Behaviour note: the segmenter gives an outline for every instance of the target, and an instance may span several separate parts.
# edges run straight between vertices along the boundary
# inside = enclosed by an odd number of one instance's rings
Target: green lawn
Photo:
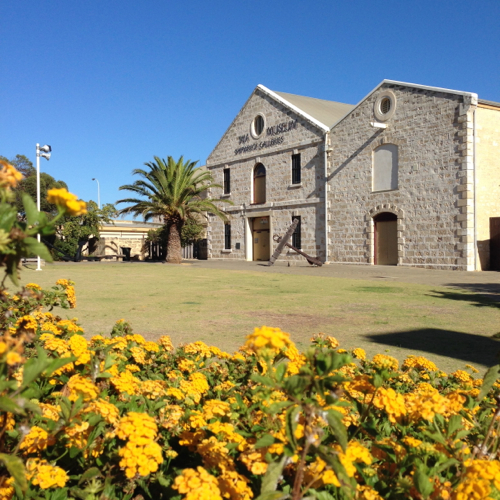
[[[289,332],[299,348],[307,345],[312,334],[320,332],[335,336],[344,348],[363,347],[370,356],[379,352],[388,353],[402,360],[407,354],[423,354],[445,371],[451,371],[470,363],[482,369],[495,363],[500,346],[491,336],[500,331],[498,304],[471,293],[448,288],[399,283],[384,284],[379,282],[284,274],[201,269],[193,265],[82,263],[59,265],[47,265],[42,272],[22,269],[22,283],[35,282],[44,287],[52,286],[58,278],[67,278],[76,282],[77,309],[69,311],[63,310],[58,313],[64,317],[78,317],[88,336],[109,332],[115,321],[124,318],[132,324],[134,331],[152,340],[166,333],[177,343],[200,340],[231,352],[238,348],[255,326],[273,326]]]

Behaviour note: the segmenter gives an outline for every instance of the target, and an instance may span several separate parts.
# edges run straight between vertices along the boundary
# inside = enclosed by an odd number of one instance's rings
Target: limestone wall
[[[216,183],[223,185],[223,169],[229,167],[231,179],[231,193],[227,196],[223,194],[222,189],[212,189],[210,195],[215,198],[220,197],[230,199],[235,205],[225,208],[231,219],[232,248],[230,253],[224,250],[224,226],[219,219],[211,216],[207,233],[209,258],[224,258],[251,259],[251,253],[245,249],[251,244],[251,238],[248,218],[270,215],[270,232],[271,240],[274,233],[283,234],[292,222],[292,215],[300,215],[302,219],[302,249],[313,255],[321,254],[324,242],[324,209],[320,209],[324,189],[323,132],[316,126],[257,90],[249,99],[207,160],[207,167],[211,172]],[[262,163],[266,169],[266,204],[252,205],[253,173],[256,163]],[[301,184],[292,186],[292,154],[301,153]],[[265,119],[265,128],[261,137],[253,138],[250,127],[254,119],[260,113]],[[291,259],[299,258],[291,251],[287,256]],[[267,135],[267,128],[273,128],[272,133]],[[271,241],[272,252],[277,244]],[[234,247],[240,242],[240,250]],[[276,128],[281,124],[285,125],[280,129]]]
[[[468,98],[461,95],[444,93],[387,84],[367,98],[364,102],[332,129],[330,136],[332,150],[329,169],[329,261],[368,264],[373,263],[374,251],[373,216],[384,211],[396,213],[398,217],[398,265],[467,270],[473,265],[472,134],[472,112],[474,108]],[[381,144],[397,144],[399,154],[398,189],[384,192],[372,192],[372,153]],[[386,129],[376,129],[369,124],[374,121],[374,104],[380,91],[391,88],[396,97],[396,110]]]
[[[485,270],[490,269],[490,250],[489,246],[490,234],[490,217],[500,217],[500,109],[483,107],[480,103],[476,111],[476,186],[477,226],[477,249],[478,253],[477,270]]]

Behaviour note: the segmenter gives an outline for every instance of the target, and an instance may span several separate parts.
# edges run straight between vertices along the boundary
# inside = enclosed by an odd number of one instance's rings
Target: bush
[[[232,355],[198,341],[174,348],[166,335],[154,343],[133,332],[127,321],[119,320],[109,336],[97,335],[86,341],[79,323],[44,312],[37,304],[70,306],[75,300],[71,282],[60,280],[51,292],[32,284],[13,297],[3,292],[3,308],[10,313],[1,345],[2,456],[7,468],[1,480],[0,498],[80,498],[84,499],[187,498],[269,499],[273,498],[364,499],[391,498],[499,498],[500,461],[496,460],[498,443],[498,366],[489,372],[486,382],[472,378],[473,367],[447,375],[423,357],[408,356],[400,368],[396,359],[380,354],[367,361],[363,349],[341,350],[334,338],[318,334],[304,353],[298,351],[285,332],[268,327],[257,328],[240,350]],[[25,464],[26,483],[5,456]],[[29,346],[34,354],[23,366],[23,346]]]

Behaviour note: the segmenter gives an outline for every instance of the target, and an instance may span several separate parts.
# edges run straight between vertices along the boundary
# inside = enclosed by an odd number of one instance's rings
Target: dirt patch
[[[342,321],[342,318],[317,315],[293,314],[280,314],[263,311],[250,311],[243,314],[246,316],[251,317],[256,325],[264,325],[272,327],[279,328],[283,331],[296,333],[318,331],[328,325],[338,324],[339,320]]]

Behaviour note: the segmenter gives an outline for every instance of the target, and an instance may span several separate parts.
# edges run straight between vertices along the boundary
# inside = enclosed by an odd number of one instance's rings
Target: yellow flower
[[[396,423],[398,419],[406,414],[405,401],[403,395],[397,393],[391,388],[386,389],[382,387],[378,389],[373,401],[374,406],[380,409],[384,409],[388,415],[389,419],[392,423]]]
[[[25,330],[29,331],[33,333],[37,330],[38,324],[36,320],[33,316],[27,315],[25,315],[17,320],[16,323],[16,328],[19,330]]]
[[[2,485],[0,488],[0,500],[10,500],[13,496],[15,491],[14,488],[14,478],[12,477],[8,477],[8,478],[4,480]],[[0,478],[0,479],[4,479],[5,478]]]
[[[69,192],[64,188],[56,189],[58,188],[54,188],[47,191],[47,201],[50,203],[55,204],[59,207],[64,209],[69,215],[74,216],[78,216],[87,213],[86,204],[84,201],[78,200],[77,196]]]
[[[174,347],[169,336],[161,336],[158,340],[159,344],[167,351],[169,352],[173,352],[174,351]]]
[[[203,411],[207,420],[209,420],[215,417],[221,417],[226,415],[231,412],[230,405],[226,402],[218,400],[207,400],[203,406]]]
[[[397,370],[399,364],[398,360],[390,356],[381,354],[378,354],[373,357],[372,363],[377,367],[383,369],[393,370]]]
[[[59,467],[50,465],[46,460],[32,459],[26,463],[27,474],[27,478],[32,481],[33,484],[39,486],[43,489],[47,489],[56,487],[63,488],[69,479],[69,477],[63,469]]]
[[[353,358],[354,357],[361,360],[365,360],[366,358],[366,353],[364,349],[360,348],[357,348],[352,351]]]
[[[25,285],[25,288],[29,288],[33,290],[41,290],[41,287],[37,284],[33,283],[29,283]]]
[[[272,328],[264,326],[261,328],[255,328],[254,333],[249,335],[245,344],[245,347],[256,352],[261,352],[263,353],[267,350],[276,353],[282,349],[287,348],[292,344],[288,333],[283,332],[278,328]]]
[[[9,353],[8,351],[6,358],[6,362],[9,366],[13,366],[18,364],[24,361],[24,358],[17,353],[18,352],[11,351]]]
[[[85,401],[92,400],[96,399],[99,393],[99,389],[93,384],[91,380],[85,378],[80,375],[73,375],[69,380],[67,384],[70,391],[68,398],[72,401],[76,401],[81,395]]]
[[[22,180],[23,176],[16,168],[5,161],[0,159],[0,187],[9,189],[17,187],[18,182]]]
[[[55,444],[55,438],[51,436],[43,429],[37,426],[33,426],[28,434],[24,438],[20,446],[20,450],[25,450],[25,453],[35,453],[45,449],[49,446]]]
[[[222,500],[221,492],[219,488],[217,479],[211,475],[203,468],[198,466],[196,470],[188,468],[183,470],[181,474],[175,478],[174,483],[172,487],[177,490],[180,494],[186,495],[184,500]]]

